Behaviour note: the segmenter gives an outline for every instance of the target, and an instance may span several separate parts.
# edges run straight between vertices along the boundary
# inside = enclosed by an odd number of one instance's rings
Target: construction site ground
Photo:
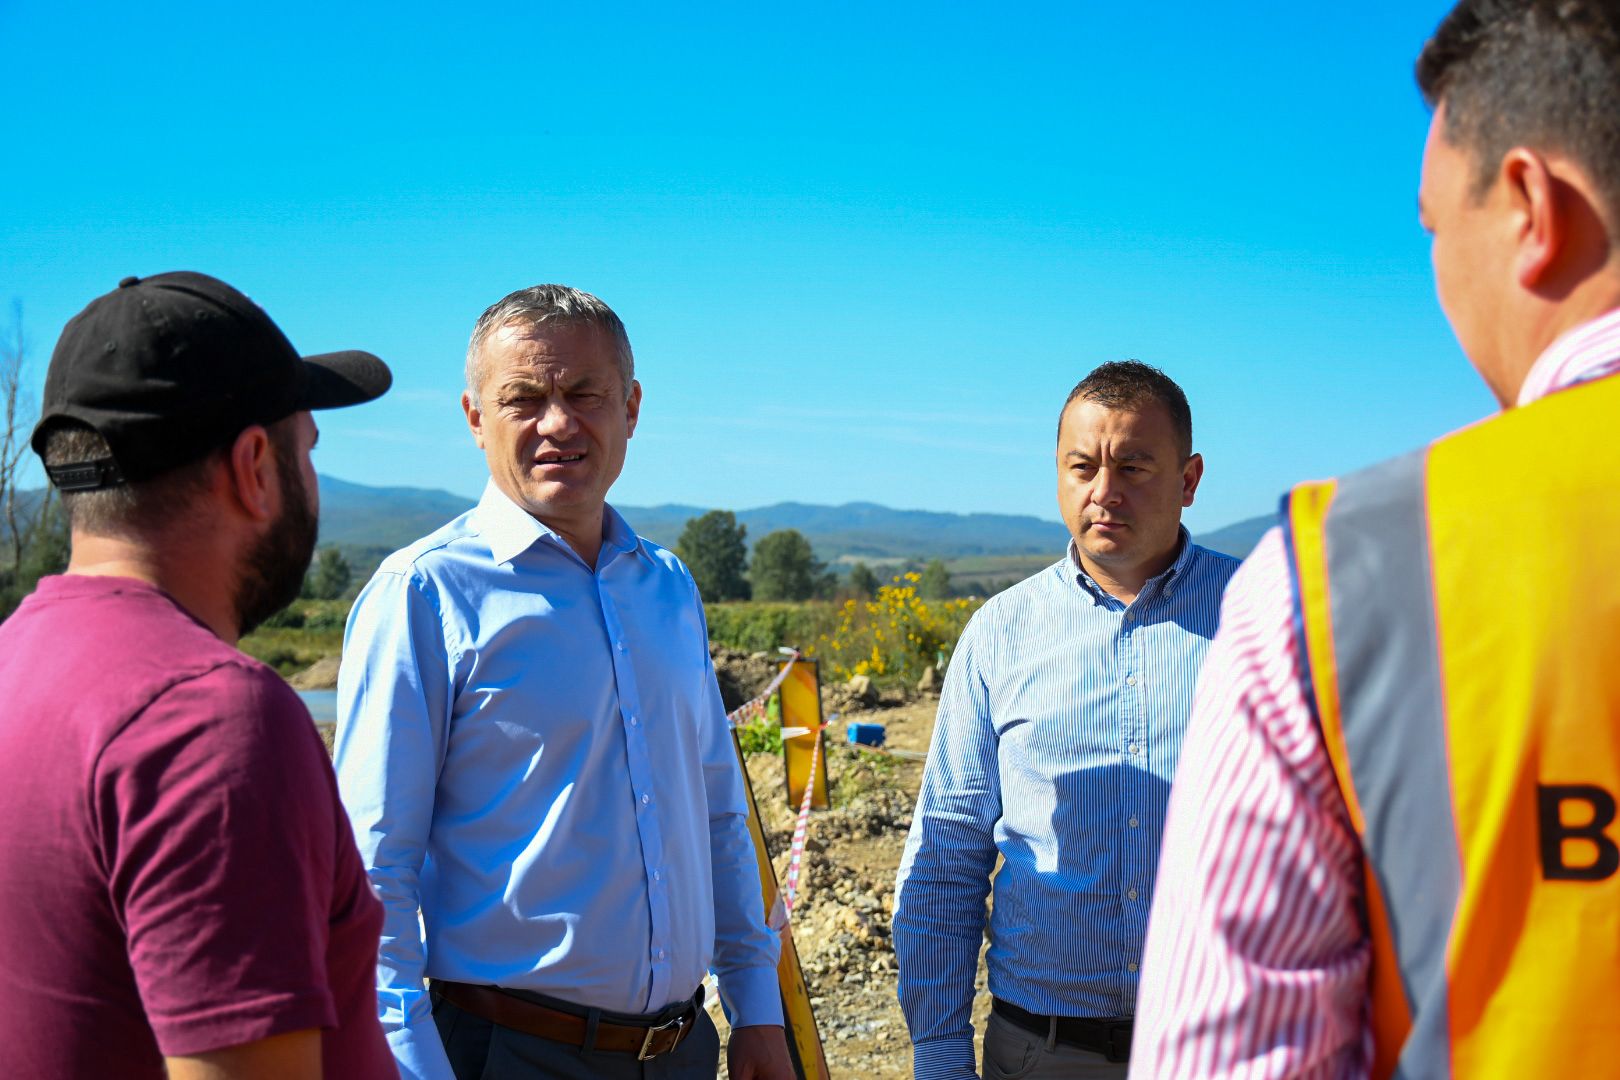
[[[851,722],[884,724],[888,750],[926,752],[938,700],[929,694],[899,702],[896,694],[884,695],[888,703],[865,707],[837,699],[836,692],[824,695],[824,711],[840,715],[827,734],[832,807],[811,814],[799,896],[790,920],[832,1077],[892,1080],[911,1076],[911,1048],[896,994],[897,971],[890,930],[896,874],[922,772],[922,762],[848,746],[844,725]],[[760,752],[747,761],[779,882],[784,880],[797,807],[789,807],[783,785],[783,764],[779,756]],[[976,982],[975,1028],[981,1037],[989,1006],[982,956]],[[711,1011],[725,1038],[725,1022],[717,1005]]]

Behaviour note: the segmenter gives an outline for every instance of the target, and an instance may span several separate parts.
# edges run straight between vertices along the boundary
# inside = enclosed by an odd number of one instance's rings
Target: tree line
[[[844,582],[816,556],[809,541],[797,529],[776,530],[757,540],[750,558],[746,528],[731,511],[713,510],[687,521],[674,550],[692,574],[705,603],[745,600],[790,602],[831,598],[841,593],[864,597],[875,596],[881,584],[876,573],[865,562],[855,562]],[[930,600],[951,596],[950,574],[942,561],[936,558],[920,569],[919,593]]]
[[[26,381],[28,343],[25,335],[20,301],[12,302],[9,321],[0,331],[0,536],[5,542],[0,548],[0,619],[4,619],[44,576],[66,569],[68,553],[68,531],[49,485],[27,490],[22,486],[24,467],[30,463],[32,451],[29,442],[37,412]]]

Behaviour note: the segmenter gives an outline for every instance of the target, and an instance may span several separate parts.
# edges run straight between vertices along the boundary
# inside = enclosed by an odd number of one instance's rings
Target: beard
[[[239,572],[235,604],[241,635],[245,635],[298,598],[315,548],[319,517],[311,508],[308,493],[291,446],[284,446],[276,439],[276,464],[283,504],[280,516],[245,554]]]

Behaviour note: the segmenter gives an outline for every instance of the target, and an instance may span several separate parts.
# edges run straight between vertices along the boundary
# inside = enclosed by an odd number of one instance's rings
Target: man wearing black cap
[[[374,1013],[371,982],[383,912],[368,887],[319,737],[298,697],[269,669],[236,651],[238,637],[296,597],[316,539],[317,492],[309,454],[317,435],[309,410],[358,404],[381,395],[391,378],[381,360],[358,351],[301,358],[264,312],[227,284],[197,273],[174,273],[125,281],[69,321],[53,354],[34,440],[71,524],[72,557],[66,575],[43,579],[0,633],[0,954],[0,1077],[396,1077]]]

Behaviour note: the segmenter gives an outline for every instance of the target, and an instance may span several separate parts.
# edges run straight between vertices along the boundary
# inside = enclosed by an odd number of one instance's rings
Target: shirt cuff
[[[928,1040],[914,1044],[914,1080],[977,1080],[973,1041],[972,1036],[963,1038],[947,1037]]]
[[[730,1006],[729,1021],[733,1027],[764,1025],[783,1025],[782,1004],[776,969],[772,967],[753,967],[734,970],[721,978],[723,1001]]]
[[[387,1031],[386,1037],[399,1069],[401,1080],[456,1080],[435,1024],[431,1018]]]

